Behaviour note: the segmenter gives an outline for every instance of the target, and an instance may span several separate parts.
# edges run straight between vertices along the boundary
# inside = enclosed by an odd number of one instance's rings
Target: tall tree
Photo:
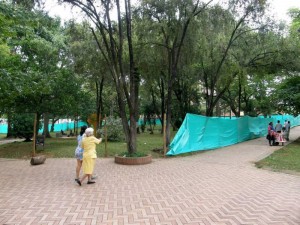
[[[106,63],[99,50],[95,51],[98,48],[94,38],[90,29],[90,25],[86,22],[82,22],[81,24],[75,24],[74,22],[70,22],[67,26],[67,30],[69,38],[68,42],[70,47],[70,53],[71,53],[75,71],[78,76],[82,76],[84,83],[85,87],[93,92],[95,98],[93,98],[96,111],[94,106],[91,114],[94,114],[96,112],[97,127],[94,129],[97,130],[100,123],[101,115],[103,119],[104,109],[104,81],[109,79],[107,71],[109,71]],[[107,82],[108,85],[113,82]]]
[[[167,92],[166,95],[166,100],[165,109],[163,109],[162,113],[166,112],[167,117],[166,126],[166,144],[169,145],[170,141],[170,132],[172,116],[172,103],[174,88],[174,83],[178,76],[178,67],[182,54],[182,50],[189,27],[195,17],[201,13],[212,0],[205,4],[201,4],[200,1],[192,2],[194,1],[177,1],[173,0],[165,1],[147,0],[149,1],[142,1],[142,6],[141,8],[144,19],[151,21],[153,30],[158,35],[154,35],[155,39],[151,41],[152,44],[163,47],[165,56],[167,60],[166,84],[165,84]]]
[[[300,113],[300,78],[299,74],[296,75],[288,78],[281,83],[276,91],[277,102],[276,102],[279,112],[282,112],[291,114],[295,116],[299,115]]]
[[[276,104],[278,111],[292,114],[296,116],[300,114],[300,62],[300,49],[300,9],[294,8],[289,10],[289,15],[291,16],[292,20],[289,31],[289,35],[286,39],[286,47],[285,51],[282,51],[282,62],[287,62],[281,64],[288,64],[288,65],[280,76],[281,83],[277,85],[279,86],[274,92],[276,99]]]
[[[134,52],[132,41],[133,36],[132,29],[131,2],[130,0],[125,0],[123,5],[125,12],[123,19],[122,14],[120,1],[116,0],[115,5],[117,13],[116,23],[112,18],[112,14],[113,0],[101,1],[99,6],[95,1],[89,0],[82,1],[78,0],[61,0],[71,4],[80,8],[94,24],[98,32],[91,28],[99,49],[103,56],[109,68],[109,72],[111,75],[114,82],[117,94],[119,111],[123,126],[127,145],[127,149],[130,154],[136,152],[137,148],[136,143],[136,123],[138,116],[138,97],[140,76],[135,65]],[[96,35],[99,31],[100,36]],[[126,107],[128,107],[128,114]]]
[[[261,21],[261,16],[265,6],[265,2],[257,0],[247,0],[243,1],[239,0],[228,1],[228,9],[225,9],[217,5],[203,13],[201,18],[199,18],[202,29],[200,31],[201,36],[199,46],[199,54],[200,56],[198,64],[200,78],[205,88],[206,110],[206,116],[213,116],[215,108],[221,98],[228,89],[233,80],[239,73],[240,68],[236,61],[233,57],[232,52],[237,46],[237,41],[243,38],[247,33],[261,29],[264,25]]]
[[[250,115],[255,116],[259,113],[266,114],[270,114],[270,110],[272,102],[266,100],[268,97],[268,89],[270,90],[274,76],[274,73],[278,70],[280,70],[284,68],[278,64],[280,57],[280,53],[284,47],[283,35],[275,30],[275,23],[270,23],[270,25],[259,31],[246,33],[243,38],[237,40],[235,44],[236,47],[231,51],[231,56],[237,63],[237,68],[239,68],[239,72],[235,78],[232,81],[230,86],[221,98],[226,101],[235,115],[239,117],[242,111],[246,115]]]
[[[2,110],[7,114],[19,112],[33,112],[38,114],[38,118],[45,113],[53,113],[59,109],[66,114],[70,111],[73,104],[69,104],[74,100],[74,92],[70,91],[71,85],[78,81],[72,75],[72,71],[67,68],[69,58],[66,57],[66,49],[64,36],[61,29],[59,20],[50,18],[47,14],[36,10],[29,10],[25,8],[5,3],[0,4],[5,20],[9,21],[10,29],[2,39],[10,49],[10,53],[9,58],[5,61],[1,77],[1,104]],[[61,98],[61,102],[56,100]]]

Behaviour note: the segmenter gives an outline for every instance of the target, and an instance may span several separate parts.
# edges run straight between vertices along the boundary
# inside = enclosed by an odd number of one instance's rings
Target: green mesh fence
[[[266,135],[269,122],[273,122],[274,127],[278,120],[283,124],[287,120],[291,122],[291,127],[300,125],[300,116],[296,117],[288,115],[277,115],[270,118],[258,117],[250,117],[248,116],[230,119],[217,117],[208,117],[192,114],[187,114],[182,124],[170,145],[168,155],[176,155],[184,153],[205,150],[214,149],[235,144],[241,142],[252,139],[261,137]]]
[[[55,124],[54,127],[54,132],[60,132],[61,130],[66,131],[74,128],[74,122],[63,122],[65,123]],[[1,134],[5,134],[7,133],[8,125],[6,124],[0,124],[0,132]],[[88,125],[85,122],[79,121],[77,126],[80,128],[81,126],[86,125]],[[43,131],[43,126],[40,130],[39,128],[39,133],[42,133]],[[48,128],[50,131],[51,127],[51,124],[49,124]]]

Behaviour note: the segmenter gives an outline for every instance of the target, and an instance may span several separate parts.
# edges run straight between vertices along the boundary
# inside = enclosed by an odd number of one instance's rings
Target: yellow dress
[[[97,158],[96,149],[96,144],[98,144],[102,141],[101,140],[94,137],[94,136],[90,136],[88,137],[84,137],[82,141],[82,148],[84,149],[83,156],[83,170],[85,174],[93,174],[94,167],[95,163],[95,159]]]

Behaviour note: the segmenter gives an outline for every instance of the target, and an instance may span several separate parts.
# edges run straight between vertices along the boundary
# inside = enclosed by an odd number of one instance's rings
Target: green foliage
[[[0,66],[3,68],[4,65],[3,65],[5,61],[4,60],[9,57],[10,49],[6,44],[0,44]]]
[[[124,141],[125,137],[124,136],[123,128],[121,119],[119,118],[115,118],[111,116],[109,118],[108,116],[105,122],[106,123],[105,125],[107,129],[107,139],[110,141]],[[105,128],[103,127],[97,132],[101,134],[101,136],[105,137]]]
[[[300,114],[300,77],[298,74],[289,78],[288,78],[281,83],[276,91],[276,96],[278,108],[279,110],[296,116]]]
[[[252,0],[230,0],[227,8],[213,3],[192,19],[194,1],[175,0],[162,1],[148,0],[142,2],[133,10],[132,33],[135,64],[142,78],[139,83],[139,108],[130,113],[144,114],[145,118],[150,118],[154,115],[160,115],[166,111],[168,101],[172,102],[170,109],[172,113],[171,122],[174,127],[178,127],[187,112],[194,113],[204,112],[205,108],[211,108],[211,113],[224,111],[230,108],[237,116],[242,110],[246,115],[269,114],[275,111],[295,114],[299,114],[299,79],[300,63],[299,9],[293,9],[289,12],[293,20],[288,33],[283,25],[257,17],[264,7],[265,0],[258,3]],[[100,31],[95,28],[95,34],[98,38],[99,43],[94,39],[89,22],[76,23],[70,22],[61,28],[59,19],[50,18],[47,14],[34,8],[39,1],[35,0],[0,1],[0,113],[31,112],[50,113],[55,118],[60,116],[79,117],[84,120],[92,113],[120,115],[117,98],[130,100],[134,93],[116,96],[119,90],[131,90],[128,60],[129,60],[128,43],[106,50],[110,36],[106,34],[100,38]],[[111,140],[124,140],[118,132],[123,132],[123,128],[115,127],[111,132]],[[112,38],[117,38],[117,22],[113,21]],[[110,61],[114,51],[121,58]],[[125,60],[123,64],[113,69],[119,59]],[[132,109],[128,103],[123,110],[127,113]],[[120,39],[113,39],[110,45],[119,44]],[[186,33],[181,47],[180,43],[182,32]],[[183,25],[189,20],[189,28],[185,31]],[[121,84],[116,90],[114,84]],[[103,20],[103,29],[107,24]],[[212,111],[214,107],[222,109]],[[109,73],[115,71],[114,77]],[[107,56],[106,61],[103,54]]]
[[[300,9],[294,8],[293,8],[289,10],[289,15],[292,19],[292,23],[290,29],[291,36],[292,35],[298,36],[299,35],[300,23]]]
[[[33,137],[34,125],[34,114],[30,114],[24,113],[22,114],[14,114],[11,119],[12,133],[13,136],[16,137],[20,138],[24,138],[28,141]]]
[[[83,91],[83,79],[74,74],[72,66],[72,60],[69,56],[65,33],[60,25],[60,20],[52,18],[42,11],[34,10],[28,10],[29,3],[36,3],[39,1],[27,1],[25,8],[6,3],[0,2],[1,13],[0,18],[0,46],[1,54],[0,60],[1,72],[0,81],[0,111],[5,113],[16,112],[37,112],[40,114],[47,112],[56,116],[85,117],[90,113],[83,109],[91,109],[90,99],[91,95],[86,93],[90,91]]]
[[[81,102],[77,102],[80,114],[82,119],[87,118],[86,116],[96,112],[103,115],[108,114],[114,111],[113,108],[117,109],[115,101],[116,95],[114,91],[113,84],[109,75],[109,69],[107,64],[100,52],[96,50],[98,47],[91,32],[90,25],[86,22],[79,24],[71,21],[66,24],[65,31],[67,38],[69,54],[72,59],[72,65],[76,74],[76,76],[82,78],[82,87],[88,91],[81,95]],[[85,98],[88,94],[89,99]]]

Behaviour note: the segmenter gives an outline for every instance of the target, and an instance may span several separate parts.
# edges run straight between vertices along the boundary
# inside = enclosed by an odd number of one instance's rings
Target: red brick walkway
[[[93,185],[84,184],[80,187],[74,182],[75,164],[75,159],[47,159],[45,164],[37,166],[30,166],[29,160],[10,160],[0,159],[0,224],[44,225],[57,224],[82,224],[143,225],[158,224],[165,225],[180,224],[193,225],[300,225],[300,176],[267,171],[255,168],[253,162],[263,158],[279,147],[269,147],[264,137],[232,146],[191,156],[162,159],[155,159],[151,164],[140,166],[124,166],[115,164],[112,159],[97,159],[96,172],[98,176],[97,183]],[[291,140],[295,140],[300,135],[300,126],[291,130]]]

